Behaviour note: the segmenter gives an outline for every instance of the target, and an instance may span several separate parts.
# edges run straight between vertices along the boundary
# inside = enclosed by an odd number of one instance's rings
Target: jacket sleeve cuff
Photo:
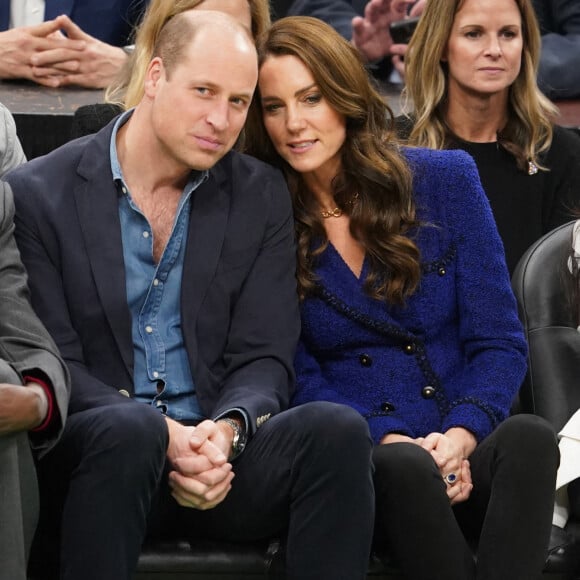
[[[35,376],[25,375],[23,378],[25,383],[32,382],[40,386],[46,394],[48,403],[47,413],[43,422],[35,428],[30,431],[33,432],[43,432],[52,422],[55,414],[54,395],[52,387],[49,383]]]
[[[375,445],[379,444],[381,439],[386,435],[390,433],[398,433],[415,439],[416,436],[405,422],[393,417],[378,416],[376,417],[371,417],[367,419],[372,439]]]

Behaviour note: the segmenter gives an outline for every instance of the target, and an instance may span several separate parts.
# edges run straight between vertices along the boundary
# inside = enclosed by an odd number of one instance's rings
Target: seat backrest
[[[73,139],[97,132],[109,123],[112,119],[124,110],[118,105],[106,103],[95,103],[78,107],[74,114],[71,127],[71,133],[70,138]]]
[[[577,329],[577,307],[573,303],[570,289],[574,281],[568,267],[571,252],[573,221],[557,228],[544,236],[530,247],[519,262],[512,277],[512,286],[517,299],[519,312],[525,331],[529,347],[528,371],[520,393],[520,410],[545,417],[559,431],[569,418],[580,406],[580,333]]]

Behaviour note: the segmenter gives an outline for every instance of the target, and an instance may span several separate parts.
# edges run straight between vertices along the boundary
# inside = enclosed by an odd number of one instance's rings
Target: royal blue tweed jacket
[[[435,151],[423,149],[406,149],[405,154],[413,170],[417,215],[422,225],[413,235],[421,253],[422,277],[418,290],[399,308],[371,298],[362,290],[369,264],[365,261],[360,279],[355,276],[331,244],[317,260],[315,270],[319,280],[319,290],[302,302],[302,334],[296,357],[297,388],[293,401],[295,405],[314,400],[326,400],[344,403],[358,410],[367,420],[375,443],[386,433],[395,432],[417,437],[459,426],[467,428],[481,441],[506,417],[525,373],[527,349],[511,288],[502,245],[473,160],[463,151]]]

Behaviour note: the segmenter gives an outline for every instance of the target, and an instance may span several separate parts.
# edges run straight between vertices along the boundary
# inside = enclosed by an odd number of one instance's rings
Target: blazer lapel
[[[112,129],[111,125],[99,132],[94,141],[86,150],[79,164],[78,172],[84,179],[75,189],[75,201],[87,253],[102,306],[128,372],[132,377],[133,359],[131,317],[126,298],[126,283],[120,222],[118,210],[118,195],[112,176],[110,165],[109,146]]]
[[[181,305],[182,327],[192,367],[195,368],[195,359],[197,355],[196,338],[194,331],[199,310],[207,289],[214,276],[218,265],[228,220],[231,193],[227,185],[225,165],[225,159],[210,171],[209,178],[195,191],[193,196],[182,282]]]

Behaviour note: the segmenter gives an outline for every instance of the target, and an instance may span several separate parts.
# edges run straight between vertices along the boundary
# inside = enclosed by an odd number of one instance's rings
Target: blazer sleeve
[[[456,395],[450,402],[447,416],[443,418],[442,427],[444,431],[456,426],[462,426],[473,432],[480,441],[508,415],[515,396],[521,385],[526,371],[527,347],[517,312],[516,302],[512,291],[503,248],[487,198],[483,191],[475,164],[467,154],[458,151],[452,153],[458,158],[452,175],[447,175],[448,183],[438,185],[442,196],[440,204],[445,204],[448,221],[457,252],[456,290],[459,320],[459,338],[465,354],[465,361],[454,388]]]
[[[69,405],[69,415],[89,408],[114,404],[134,403],[134,399],[124,396],[118,391],[122,386],[108,384],[93,375],[86,365],[82,341],[71,319],[68,300],[83,300],[82,295],[68,296],[59,263],[61,251],[59,247],[62,242],[52,231],[52,225],[43,221],[39,202],[45,192],[39,189],[38,179],[29,170],[36,159],[24,166],[22,172],[19,168],[5,176],[14,191],[16,206],[16,241],[29,276],[29,284],[33,307],[57,345],[61,355],[67,365],[70,374],[72,387]],[[80,243],[73,239],[69,243]]]
[[[240,289],[230,315],[230,324],[223,356],[227,370],[220,394],[215,406],[213,416],[219,416],[229,409],[239,408],[244,410],[250,420],[250,432],[254,431],[259,425],[258,417],[272,415],[287,408],[294,385],[293,359],[300,330],[300,321],[295,274],[296,270],[293,215],[289,193],[281,172],[270,170],[262,181],[263,197],[270,208],[259,250]]]
[[[0,181],[0,355],[21,377],[27,374],[41,373],[50,383],[58,409],[57,428],[50,430],[49,436],[43,437],[42,433],[37,433],[32,440],[33,446],[41,452],[45,451],[53,445],[62,430],[67,411],[70,384],[67,369],[59,355],[58,350],[45,328],[33,310],[30,301],[26,273],[14,237],[14,207],[11,189],[7,183]]]
[[[25,162],[26,158],[19,140],[17,136],[16,128],[14,119],[9,111],[4,105],[0,104],[0,178],[11,169]]]

